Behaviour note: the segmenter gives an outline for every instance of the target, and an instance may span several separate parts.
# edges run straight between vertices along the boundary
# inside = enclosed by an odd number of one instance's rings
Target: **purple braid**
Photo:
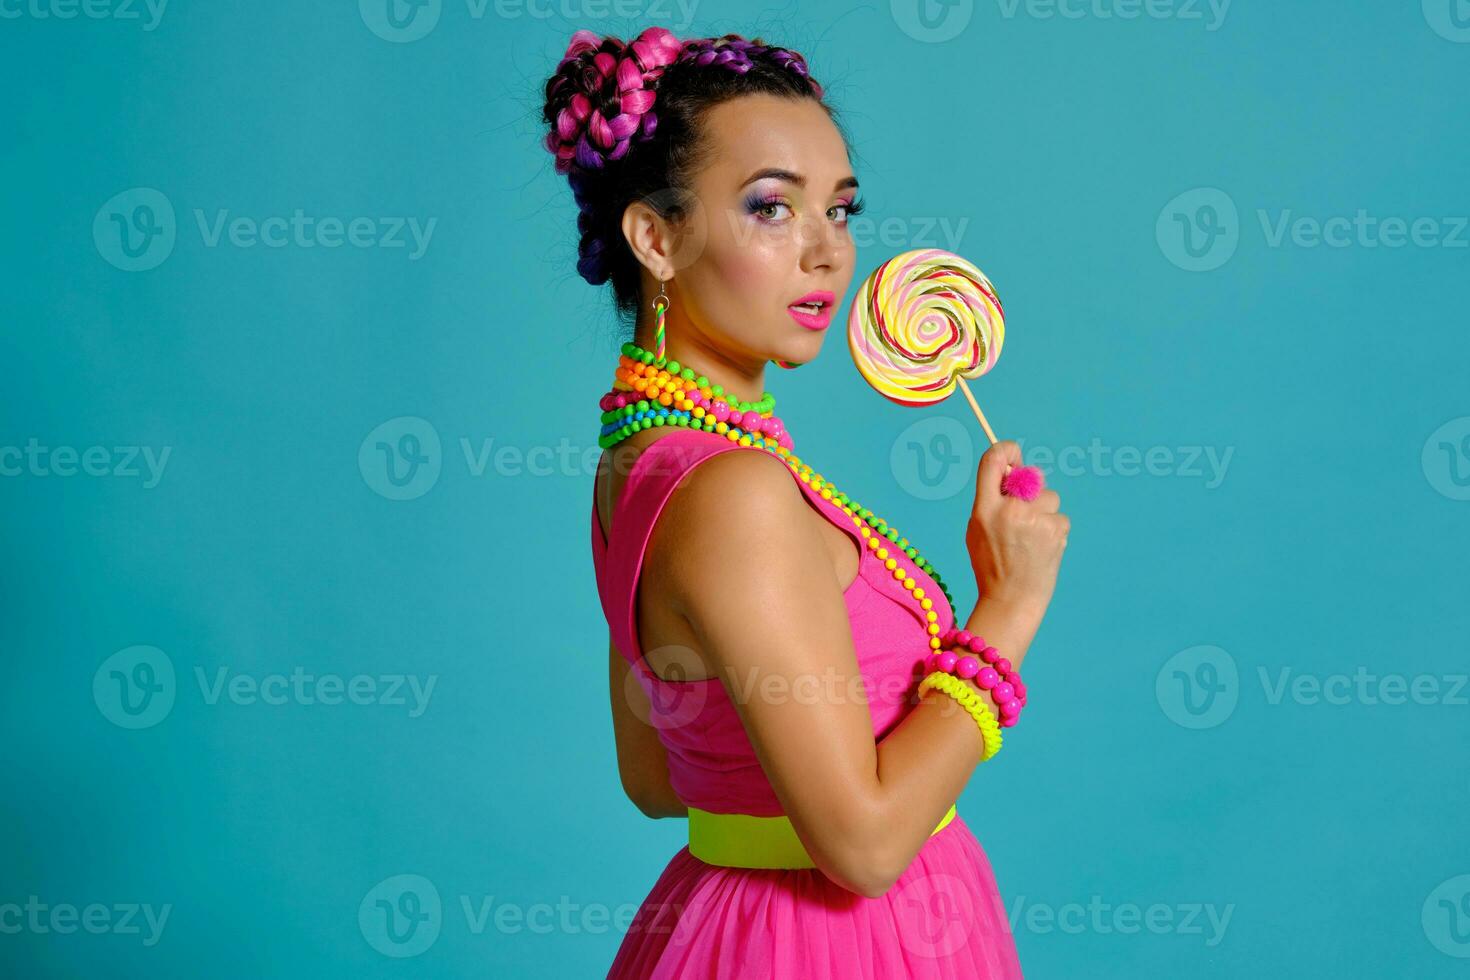
[[[678,59],[680,63],[692,63],[700,66],[715,65],[728,68],[741,74],[748,72],[758,60],[765,58],[780,67],[800,76],[810,84],[814,94],[820,99],[823,94],[822,87],[809,74],[805,60],[800,54],[785,48],[764,45],[758,40],[748,40],[737,35],[732,34],[719,38],[692,39],[686,42]]]

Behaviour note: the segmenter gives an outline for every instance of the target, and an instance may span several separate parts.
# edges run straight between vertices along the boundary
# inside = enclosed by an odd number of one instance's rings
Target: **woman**
[[[620,775],[627,794],[648,817],[688,817],[691,843],[673,856],[629,928],[608,976],[853,978],[1022,976],[1003,905],[985,854],[952,805],[1026,698],[1015,672],[1049,604],[1069,524],[1051,490],[1028,502],[1000,495],[1001,477],[1021,460],[1016,443],[998,443],[980,461],[966,541],[981,600],[961,621],[933,567],[883,520],[831,485],[798,455],[764,388],[766,363],[796,366],[816,357],[855,267],[847,219],[861,209],[843,137],[800,55],[735,36],[682,42],[653,27],[628,44],[579,30],[546,88],[547,143],[580,204],[580,274],[593,285],[610,282],[618,310],[633,328],[600,409],[603,452],[590,521],[598,586],[611,631],[610,684]]]

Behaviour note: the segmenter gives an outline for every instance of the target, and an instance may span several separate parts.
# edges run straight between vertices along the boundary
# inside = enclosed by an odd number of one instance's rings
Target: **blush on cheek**
[[[789,270],[783,270],[770,252],[758,249],[732,251],[723,256],[719,266],[721,278],[727,285],[730,292],[739,297],[749,307],[757,307],[777,302],[781,283],[789,279]]]

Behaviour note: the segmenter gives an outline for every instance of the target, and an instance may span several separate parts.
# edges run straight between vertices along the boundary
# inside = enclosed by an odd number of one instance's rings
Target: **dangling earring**
[[[670,302],[664,291],[664,281],[660,279],[660,291],[651,304],[656,312],[656,319],[654,343],[656,360],[661,363],[666,363],[665,344],[665,314]]]

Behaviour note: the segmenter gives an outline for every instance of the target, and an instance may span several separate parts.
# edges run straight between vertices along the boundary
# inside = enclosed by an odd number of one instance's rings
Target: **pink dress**
[[[842,888],[816,869],[742,869],[708,865],[690,854],[687,845],[673,855],[634,918],[608,973],[609,978],[868,980],[904,978],[1018,978],[1022,976],[1005,909],[987,857],[959,814],[942,831],[930,837],[890,891],[872,899]],[[706,810],[769,816],[783,813],[723,684],[716,679],[673,682],[657,678],[643,660],[635,626],[637,577],[654,522],[678,481],[700,462],[728,450],[764,452],[697,429],[661,436],[637,457],[624,485],[605,542],[594,501],[592,542],[597,583],[613,641],[648,694],[667,755],[672,788],[685,804]],[[907,593],[865,543],[849,515],[792,474],[810,504],[855,539],[861,550],[857,580],[844,592],[858,664],[867,686],[875,740],[881,740],[907,713],[929,643],[925,626]],[[946,627],[954,618],[941,590],[915,569]],[[892,693],[901,685],[877,683],[891,673],[913,678],[906,694]]]

